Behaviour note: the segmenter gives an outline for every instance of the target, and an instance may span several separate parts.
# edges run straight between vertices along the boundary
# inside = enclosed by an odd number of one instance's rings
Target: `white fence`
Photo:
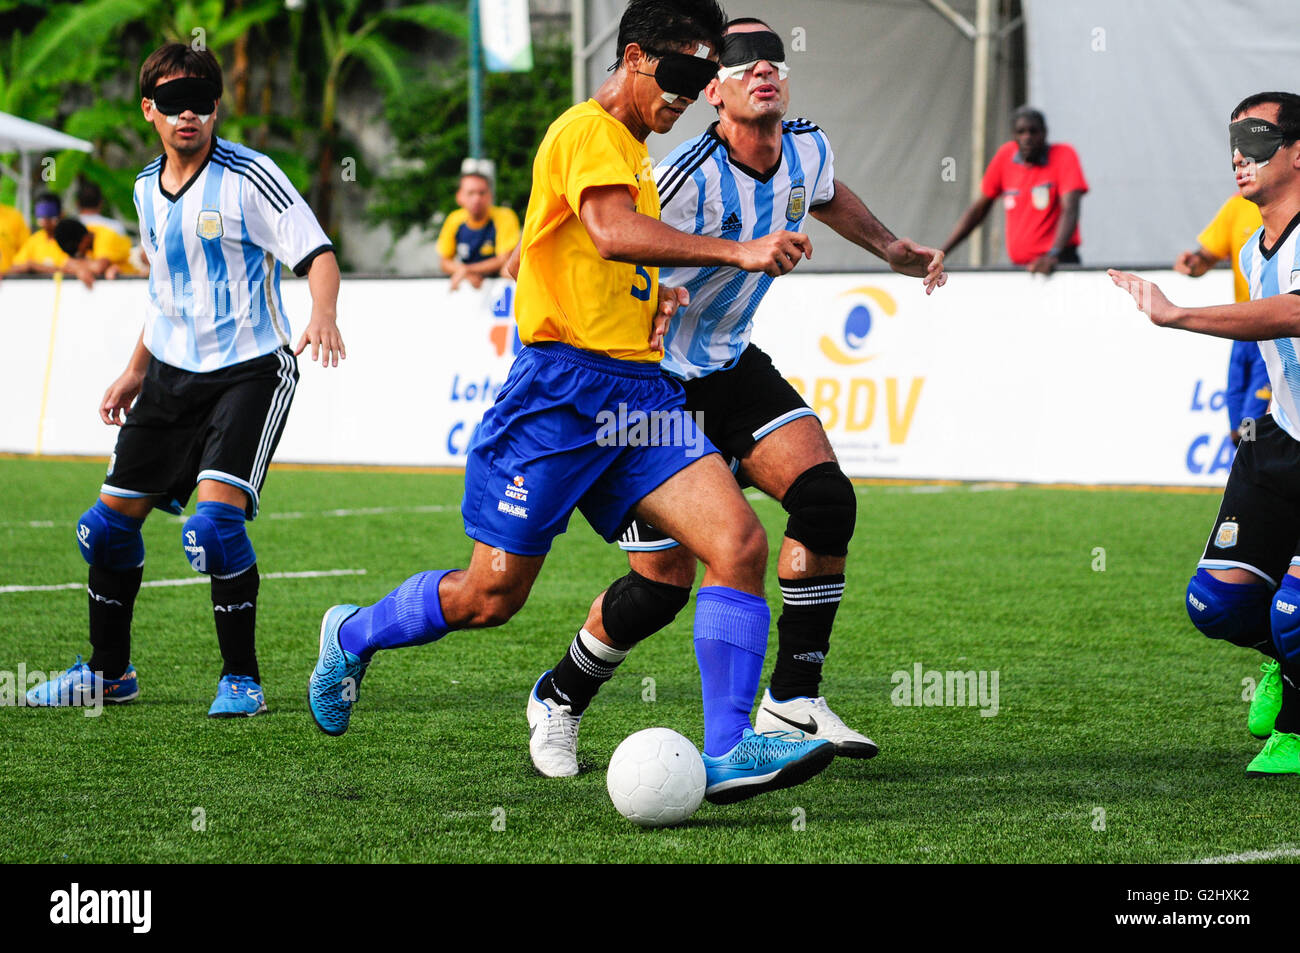
[[[1229,348],[1227,341],[1152,327],[1102,272],[1072,272],[1044,280],[1021,273],[959,273],[928,299],[917,281],[886,274],[789,276],[774,283],[759,311],[754,337],[821,415],[846,471],[854,476],[1052,482],[1222,485],[1232,456],[1223,393]],[[459,466],[471,431],[507,375],[513,350],[512,285],[504,280],[451,293],[444,280],[343,280],[338,311],[350,358],[339,368],[326,370],[301,359],[302,379],[277,461]],[[5,412],[0,415],[0,452],[108,455],[117,432],[98,421],[97,405],[108,383],[121,372],[141,327],[145,286],[141,281],[100,282],[90,291],[76,282],[14,281],[0,282],[0,322],[6,346],[0,356]],[[1150,274],[1178,304],[1211,304],[1231,299],[1230,275],[1218,270],[1196,281],[1167,272]],[[296,336],[304,328],[309,308],[307,283],[287,280],[283,293]]]

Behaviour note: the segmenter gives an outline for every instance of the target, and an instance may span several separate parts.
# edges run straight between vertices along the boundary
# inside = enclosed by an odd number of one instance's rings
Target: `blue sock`
[[[763,598],[726,587],[710,586],[698,590],[694,627],[695,648],[701,675],[705,731],[705,754],[714,758],[724,754],[741,742],[745,729],[751,728],[750,713],[759,686],[768,638],[771,611]]]
[[[367,662],[376,650],[423,644],[438,640],[450,631],[443,617],[438,592],[440,579],[452,570],[422,572],[412,577],[372,606],[363,607],[343,623],[339,631],[340,644],[347,651]]]

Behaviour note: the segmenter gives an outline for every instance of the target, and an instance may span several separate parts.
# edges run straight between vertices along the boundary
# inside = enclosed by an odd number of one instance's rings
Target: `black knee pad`
[[[852,484],[835,462],[827,462],[813,466],[799,475],[786,493],[781,503],[789,515],[786,532],[787,537],[803,544],[815,553],[830,556],[846,556],[856,522],[856,495]]]
[[[669,624],[689,600],[690,589],[652,580],[632,570],[617,580],[608,587],[602,603],[602,618],[605,631],[609,638],[620,646],[630,646],[648,637]]]

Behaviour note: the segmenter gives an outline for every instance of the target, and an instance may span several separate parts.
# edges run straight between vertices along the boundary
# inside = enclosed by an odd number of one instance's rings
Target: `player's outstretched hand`
[[[739,243],[739,268],[749,272],[762,272],[772,277],[777,277],[791,271],[802,257],[811,258],[812,250],[811,240],[805,234],[786,231],[779,231],[762,237]]]
[[[927,296],[936,288],[941,287],[946,283],[947,275],[944,269],[944,251],[921,245],[907,238],[894,240],[884,248],[884,258],[894,272],[908,276],[922,278]]]
[[[301,355],[309,342],[311,346],[311,359],[315,361],[319,359],[322,367],[338,366],[339,361],[346,358],[346,350],[334,316],[321,314],[314,311],[310,322],[299,341],[294,352],[295,356]]]
[[[1159,288],[1153,283],[1130,273],[1122,272],[1115,269],[1110,269],[1106,272],[1114,284],[1132,296],[1139,310],[1148,315],[1153,323],[1159,326],[1166,326],[1174,322],[1176,309]]]
[[[121,426],[133,402],[140,393],[144,375],[128,370],[111,384],[101,400],[99,411],[102,421],[109,425]]]
[[[684,287],[668,287],[660,284],[658,290],[658,305],[649,341],[649,348],[653,351],[662,351],[664,347],[663,343],[667,328],[671,319],[678,309],[689,304],[690,298],[688,289]]]

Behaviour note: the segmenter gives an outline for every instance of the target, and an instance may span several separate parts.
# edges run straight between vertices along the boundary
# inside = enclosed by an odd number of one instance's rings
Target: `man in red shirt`
[[[949,255],[984,219],[996,199],[1001,195],[1006,212],[1006,240],[1008,254],[1014,264],[1027,266],[1031,273],[1051,274],[1059,263],[1080,264],[1078,223],[1080,198],[1088,189],[1077,155],[1071,146],[1060,143],[1048,145],[1045,119],[1040,111],[1022,106],[1013,116],[1014,140],[1002,145],[986,169],[982,184],[983,195],[966,210],[942,248]]]

